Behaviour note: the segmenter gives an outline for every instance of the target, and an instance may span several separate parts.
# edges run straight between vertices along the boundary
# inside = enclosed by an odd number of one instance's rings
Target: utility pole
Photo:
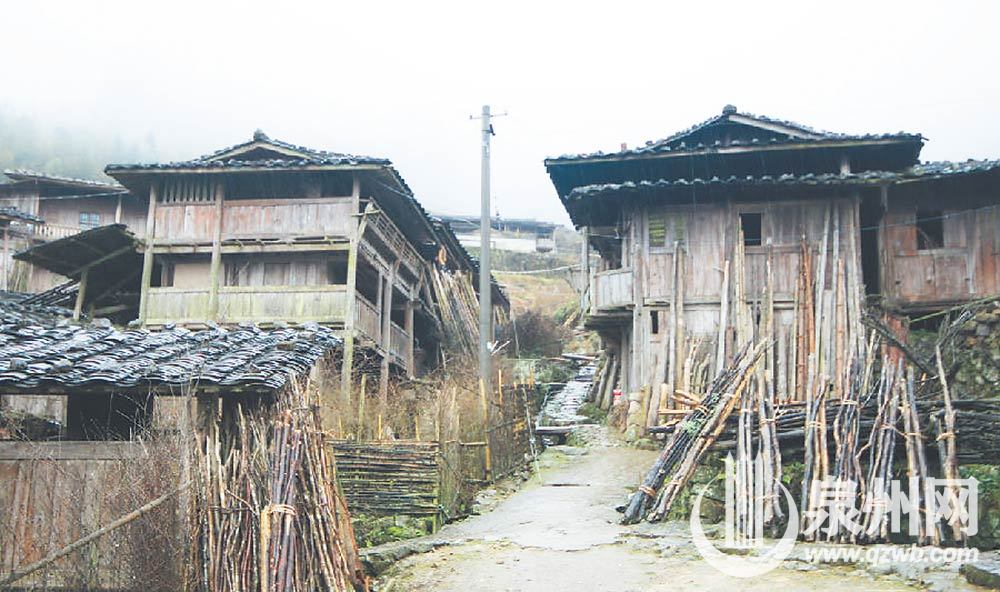
[[[481,384],[486,393],[491,392],[491,355],[489,344],[492,332],[491,273],[490,250],[491,221],[490,204],[490,141],[493,134],[490,106],[485,104],[482,109],[481,121],[482,127],[481,168],[481,219],[479,273],[480,324],[479,331],[479,368]]]

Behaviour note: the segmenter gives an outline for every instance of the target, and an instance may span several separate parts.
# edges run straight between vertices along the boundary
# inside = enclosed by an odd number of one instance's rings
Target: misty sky
[[[128,139],[151,136],[168,159],[185,159],[249,139],[256,127],[273,137],[308,146],[391,158],[422,202],[432,211],[461,214],[479,211],[479,125],[468,118],[486,103],[511,115],[495,121],[493,192],[500,215],[569,222],[542,167],[545,156],[636,146],[713,116],[728,102],[744,111],[788,119],[839,132],[920,132],[929,138],[923,159],[1000,158],[999,2],[617,2],[444,3],[430,2],[162,2],[22,1],[2,3],[0,108],[53,123],[112,131]]]

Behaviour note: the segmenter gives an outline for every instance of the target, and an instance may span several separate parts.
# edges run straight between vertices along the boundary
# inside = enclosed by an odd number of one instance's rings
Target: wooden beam
[[[83,305],[86,295],[86,291],[88,283],[89,272],[89,268],[83,270],[80,277],[77,297],[74,309],[73,318],[75,320],[79,320],[82,312]]]
[[[219,292],[221,260],[221,243],[223,219],[224,182],[220,179],[215,181],[214,187],[215,213],[211,262],[210,267],[210,290],[208,308],[208,318],[219,321]]]
[[[67,273],[66,276],[72,278],[77,275],[98,265],[125,253],[136,250],[134,245],[128,245],[106,254],[97,259]]]
[[[149,202],[147,216],[144,259],[140,291],[140,303],[138,317],[139,325],[145,325],[148,309],[148,300],[153,268],[153,256],[155,221],[155,212],[157,197],[157,182],[151,181],[149,191]]]
[[[400,263],[398,259],[392,266],[388,275],[385,279],[382,290],[382,307],[381,345],[383,352],[380,371],[380,395],[383,403],[387,400],[388,392],[390,359],[391,355],[391,339],[392,327],[391,318],[395,278]]]
[[[405,303],[404,329],[408,336],[408,340],[406,350],[406,363],[407,375],[411,378],[415,376],[414,345],[414,313],[415,303],[410,299]]]
[[[345,237],[338,239],[331,239],[327,242],[272,242],[229,244],[223,243],[221,247],[221,254],[246,254],[267,253],[271,252],[282,253],[297,252],[295,253],[348,251],[350,247],[350,240]],[[208,243],[170,243],[166,244],[162,241],[157,244],[155,254],[210,254],[215,246]]]
[[[366,206],[365,211],[361,213],[357,228],[352,236],[348,253],[346,299],[344,325],[344,341],[341,368],[341,389],[342,403],[349,406],[351,398],[353,380],[353,360],[356,331],[355,325],[357,289],[356,291],[358,251],[361,238],[367,225],[367,216],[374,208],[370,202]],[[355,174],[353,179],[352,198],[354,213],[360,206],[360,176]]]
[[[5,291],[9,289],[10,262],[9,243],[9,230],[8,225],[4,225],[3,230],[3,278],[0,284]]]

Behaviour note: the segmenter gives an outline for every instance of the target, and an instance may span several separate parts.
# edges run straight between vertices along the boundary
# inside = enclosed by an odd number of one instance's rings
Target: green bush
[[[430,532],[431,526],[424,521],[407,517],[400,517],[388,516],[382,517],[363,514],[357,514],[352,518],[357,542],[360,547],[371,547],[387,543],[424,536]]]

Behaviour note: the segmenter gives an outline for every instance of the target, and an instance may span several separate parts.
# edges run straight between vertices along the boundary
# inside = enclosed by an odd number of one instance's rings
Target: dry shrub
[[[563,343],[571,336],[571,330],[561,324],[552,316],[536,309],[532,309],[517,316],[501,326],[500,335],[500,342],[509,342],[508,347],[516,351],[517,357],[538,357],[557,356],[562,353]]]

